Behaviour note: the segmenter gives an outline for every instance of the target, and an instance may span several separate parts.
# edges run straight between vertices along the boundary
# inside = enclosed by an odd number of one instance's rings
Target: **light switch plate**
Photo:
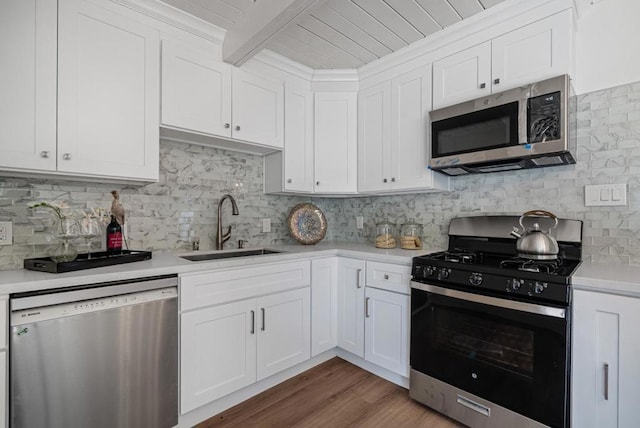
[[[627,205],[627,187],[625,183],[620,184],[594,185],[585,185],[585,206],[622,206]]]
[[[262,231],[263,233],[267,233],[271,232],[271,225],[270,218],[263,218],[262,221]]]
[[[12,222],[8,221],[0,221],[0,245],[12,245],[13,243],[12,226]]]

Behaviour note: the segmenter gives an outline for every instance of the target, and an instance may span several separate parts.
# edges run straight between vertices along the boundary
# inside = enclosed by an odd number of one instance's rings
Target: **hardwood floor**
[[[240,427],[328,427],[334,428],[345,427],[391,427],[395,428],[414,427],[447,428],[463,427],[454,421],[410,399],[407,390],[367,372],[339,358],[334,358],[321,364],[199,424],[197,428]]]

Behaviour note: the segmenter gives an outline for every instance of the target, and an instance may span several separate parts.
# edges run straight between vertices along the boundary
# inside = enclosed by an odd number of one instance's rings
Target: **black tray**
[[[38,271],[53,273],[61,273],[93,268],[115,265],[125,263],[148,260],[152,258],[152,253],[148,251],[144,251],[122,250],[122,254],[107,256],[106,252],[92,252],[89,260],[89,253],[78,254],[77,258],[73,261],[69,262],[55,262],[49,257],[26,259],[24,261],[24,269]]]

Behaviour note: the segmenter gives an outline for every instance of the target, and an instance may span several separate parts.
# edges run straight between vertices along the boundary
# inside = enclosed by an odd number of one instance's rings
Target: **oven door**
[[[565,308],[558,308],[514,301],[412,282],[411,310],[411,350],[410,359],[412,369],[485,399],[548,426],[559,427],[568,426],[569,311]]]

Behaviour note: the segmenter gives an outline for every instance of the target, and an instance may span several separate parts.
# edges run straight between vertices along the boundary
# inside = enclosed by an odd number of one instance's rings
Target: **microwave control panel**
[[[543,142],[549,140],[556,140],[561,138],[561,92],[556,92],[535,97],[529,98],[527,107],[528,143],[534,143]]]

